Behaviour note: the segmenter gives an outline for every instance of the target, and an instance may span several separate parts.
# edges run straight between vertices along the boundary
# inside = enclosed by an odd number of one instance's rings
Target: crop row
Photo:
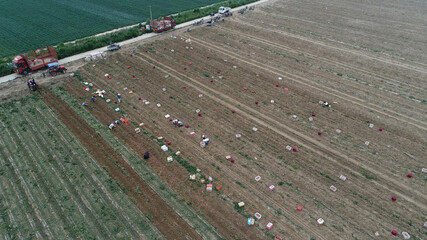
[[[181,63],[182,68],[189,63],[180,59],[185,59],[186,56],[178,56],[174,58],[169,58],[167,62],[163,59],[154,62],[150,60],[143,64],[147,66],[142,70],[140,70],[138,65],[142,65],[141,61],[145,58],[139,59],[141,58],[127,60],[131,62],[127,62],[123,58],[119,59],[120,64],[114,64],[110,63],[117,59],[112,59],[104,64],[108,66],[105,66],[102,64],[97,65],[97,68],[92,70],[101,76],[106,72],[112,74],[113,78],[116,79],[120,79],[121,83],[120,85],[116,85],[114,80],[108,85],[107,80],[103,81],[105,85],[103,87],[109,86],[114,88],[112,92],[121,92],[120,88],[127,86],[133,86],[128,90],[132,90],[136,93],[143,93],[146,97],[150,96],[149,101],[169,102],[168,106],[163,107],[171,109],[172,113],[179,114],[181,111],[181,116],[186,114],[182,112],[188,112],[188,107],[194,106],[204,106],[202,111],[204,111],[203,115],[208,117],[203,119],[206,124],[199,123],[205,129],[210,129],[205,125],[219,124],[224,126],[224,119],[217,114],[213,114],[213,112],[217,112],[216,108],[212,108],[204,98],[196,100],[197,92],[194,92],[191,87],[186,90],[178,90],[186,83],[181,83],[175,80],[165,79],[161,72],[159,75],[155,70],[153,75],[149,69],[150,68],[147,63],[149,62],[154,65],[161,63],[166,63],[169,65],[176,65]],[[138,80],[136,81],[141,81],[141,78],[143,78],[143,84],[133,84],[130,82],[135,81],[130,78],[130,73],[128,76],[125,72],[126,65],[130,65],[134,67],[128,72],[138,73]],[[167,91],[166,96],[170,95],[171,97],[169,101],[161,97],[162,100],[158,99],[160,95],[166,95],[157,93],[161,88],[163,86],[167,86],[168,90]],[[320,167],[317,169],[322,169],[321,165],[326,163],[322,159],[323,163],[319,163],[319,160],[315,160],[309,164],[312,165],[317,165]],[[141,108],[137,103],[136,96],[134,96],[132,102],[132,108]],[[245,76],[244,72],[240,71],[240,79],[250,79],[250,77]],[[163,112],[161,110],[159,114],[153,114],[153,118],[157,121],[159,116],[161,117]],[[317,201],[317,205],[323,208],[331,210],[332,208],[321,204]],[[205,71],[211,66],[207,65],[204,70],[203,67],[197,67],[200,72],[200,68],[202,68],[201,71]],[[319,175],[328,179],[331,179],[331,177],[327,178],[327,174],[321,172]],[[191,58],[192,61],[197,62],[202,62],[201,58],[197,59]],[[231,129],[238,130],[238,127],[232,126],[234,127],[227,127],[224,129]],[[304,162],[297,162],[295,166],[303,166]],[[223,84],[226,86],[227,80],[216,84],[222,85]],[[184,75],[188,75],[189,73],[184,73],[182,69],[178,71]],[[262,91],[261,85],[257,90],[257,92]],[[214,71],[217,69],[210,67],[210,71]],[[183,81],[188,81],[185,77],[181,77]],[[235,89],[234,85],[229,87],[228,89]],[[211,121],[211,118],[217,118],[216,121]],[[223,92],[227,91],[227,87],[224,87]],[[233,136],[233,133],[228,133],[228,136]],[[145,86],[143,90],[138,86]],[[185,94],[179,93],[179,92],[187,91]],[[206,85],[208,85],[209,80],[206,80]],[[97,71],[95,70],[100,68],[101,72]],[[221,113],[228,110],[220,110]],[[253,154],[248,155],[253,156],[256,154],[254,152]],[[221,166],[221,169],[228,166]],[[337,204],[332,202],[332,206]],[[192,71],[190,75],[194,75]],[[192,91],[191,95],[188,91]],[[368,204],[372,204],[372,202],[368,202]],[[129,78],[129,81],[124,79]],[[271,112],[266,114],[271,115]],[[275,148],[272,146],[271,150]],[[377,205],[376,207],[382,208]],[[164,49],[161,46],[160,49]],[[175,49],[179,49],[177,46]],[[190,69],[193,67],[187,67]],[[273,138],[272,141],[276,141]],[[360,190],[364,192],[366,190]],[[255,144],[256,147],[252,149],[257,149]],[[157,115],[156,119],[154,117]],[[157,109],[156,112],[159,112]],[[248,154],[243,153],[244,155]],[[239,181],[240,183],[243,181]],[[384,209],[381,211],[385,211]],[[152,100],[157,99],[159,100]],[[153,110],[152,108],[149,109]],[[273,82],[272,85],[273,88]]]
[[[7,231],[13,236],[24,238],[31,236],[48,237],[97,238],[102,236],[110,239],[120,237],[136,239],[143,235],[154,238],[161,238],[161,234],[125,195],[118,184],[110,178],[104,169],[96,163],[81,144],[57,118],[55,114],[40,100],[35,97],[29,97],[13,104],[7,104],[1,113],[2,119],[2,133],[1,154],[5,156],[4,160],[8,170],[1,183],[9,192],[3,195],[4,208],[9,214],[6,221],[13,231]]]

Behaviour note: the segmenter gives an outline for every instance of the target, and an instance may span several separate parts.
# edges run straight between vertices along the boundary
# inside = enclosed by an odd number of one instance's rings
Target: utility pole
[[[150,20],[152,20],[152,11],[151,6],[149,6],[150,10]]]

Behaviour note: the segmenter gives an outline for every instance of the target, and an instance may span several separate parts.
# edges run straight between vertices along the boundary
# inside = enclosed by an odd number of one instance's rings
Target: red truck
[[[150,26],[151,30],[157,33],[158,33],[169,30],[175,27],[176,25],[175,21],[173,18],[169,17],[164,17],[161,19],[157,19],[153,20],[150,22]]]
[[[58,62],[56,52],[54,48],[48,45],[47,48],[36,50],[34,50],[34,56],[30,56],[20,55],[16,57],[12,60],[12,65],[14,73],[26,75],[30,72],[46,67],[51,63]]]

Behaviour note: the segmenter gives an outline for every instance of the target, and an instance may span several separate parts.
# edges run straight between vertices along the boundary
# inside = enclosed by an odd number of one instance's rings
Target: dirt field
[[[61,77],[62,92],[69,92],[79,103],[86,101],[90,104],[86,109],[105,127],[121,117],[129,118],[130,126],[121,124],[111,132],[141,159],[147,150],[152,155],[146,162],[149,168],[182,199],[182,203],[216,229],[207,235],[199,228],[191,229],[195,221],[180,214],[166,197],[160,205],[142,204],[143,198],[137,201],[138,208],[145,214],[162,206],[157,215],[153,215],[153,223],[169,239],[176,230],[179,238],[268,239],[277,235],[285,239],[393,239],[392,230],[397,230],[399,239],[403,239],[402,232],[408,232],[412,239],[426,239],[427,232],[423,225],[427,220],[427,175],[420,170],[426,167],[427,63],[425,54],[427,34],[423,29],[427,22],[423,15],[427,7],[420,1],[400,3],[391,1],[361,2],[328,0],[320,2],[304,1],[272,1],[244,14],[237,14],[212,27],[194,27],[190,33],[184,29],[163,34],[137,46],[137,54],[131,54],[134,45],[110,55],[106,60],[81,66],[72,75]],[[135,162],[121,162],[132,174],[127,178],[142,185],[141,170]],[[83,143],[86,137],[73,130],[73,120],[66,117],[68,112],[56,107],[57,114]],[[214,189],[219,183],[223,186],[220,191],[206,192],[206,184],[200,184],[200,179],[212,176]],[[106,90],[105,99],[97,97],[93,104],[89,100],[96,89]],[[263,216],[252,226],[247,226],[247,219],[258,212]],[[173,119],[180,119],[187,127],[174,127],[167,114]],[[200,148],[201,135],[205,135],[212,141],[204,148]],[[170,152],[162,152],[159,147],[169,141]],[[200,169],[196,182],[189,181],[189,175],[195,173]],[[176,223],[169,230],[161,219]],[[106,147],[103,151],[117,157],[114,149]],[[93,84],[89,91],[83,90],[85,81]],[[115,103],[117,92],[122,95],[121,103]],[[45,98],[46,104],[55,109],[55,103]],[[328,101],[330,108],[320,105],[318,101]],[[176,159],[169,164],[165,159],[171,155]],[[113,176],[120,177],[120,171],[108,172]],[[236,205],[241,200],[246,204],[242,209]],[[142,122],[141,133],[133,131]],[[326,220],[322,226],[316,222],[319,218]],[[92,155],[97,156],[95,147],[90,147]],[[270,230],[265,228],[268,222],[274,223]],[[231,156],[236,162],[228,161],[225,156]],[[296,211],[299,204],[303,206],[302,211]],[[340,179],[341,175],[347,176],[345,182]],[[261,176],[261,181],[255,181],[255,176]],[[138,194],[127,194],[136,199]],[[287,150],[288,145],[297,151]],[[338,190],[331,191],[331,184]],[[129,180],[118,178],[123,183]]]

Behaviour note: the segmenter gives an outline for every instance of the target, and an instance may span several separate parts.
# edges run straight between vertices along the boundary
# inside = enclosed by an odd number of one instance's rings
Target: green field
[[[120,184],[109,175],[103,166],[99,165],[82,144],[60,120],[56,115],[36,94],[18,101],[2,104],[0,110],[0,182],[0,235],[2,239],[29,239],[33,238],[56,239],[94,239],[100,237],[104,239],[131,238],[137,239],[143,235],[150,239],[163,239],[162,235],[149,219],[140,211],[129,197],[122,190]]]
[[[134,24],[150,19],[150,15],[148,6],[151,5],[154,18],[220,2],[222,0],[166,0],[160,1],[138,0],[93,0],[89,1],[81,0],[40,0],[35,2],[26,0],[18,3],[9,1],[0,1],[0,8],[2,13],[0,15],[0,57],[15,55],[19,53],[49,45],[54,45],[63,42],[69,41],[103,32],[117,28]]]

